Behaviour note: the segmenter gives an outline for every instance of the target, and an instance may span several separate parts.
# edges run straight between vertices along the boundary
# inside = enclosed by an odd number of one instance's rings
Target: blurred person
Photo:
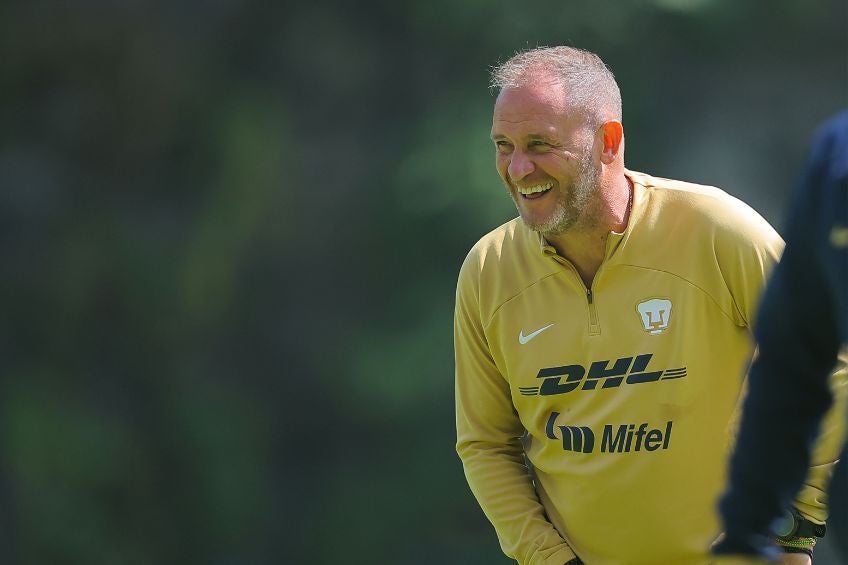
[[[792,497],[801,487],[821,420],[833,400],[828,380],[841,347],[848,343],[848,110],[828,120],[815,135],[807,162],[791,206],[786,231],[786,248],[765,293],[754,330],[759,350],[748,375],[749,391],[744,406],[738,442],[731,460],[728,489],[720,505],[726,535],[714,550],[719,555],[749,555],[767,559],[774,558],[776,548],[771,538],[775,530],[788,531],[797,520],[797,510],[791,506]],[[843,559],[848,559],[848,532],[844,517],[848,510],[848,468],[843,457],[831,487],[830,508],[835,515],[829,537],[840,547]],[[807,541],[800,549],[808,551],[815,543],[815,532],[801,522],[800,534]]]
[[[492,85],[498,89],[491,132],[498,171],[521,216],[485,235],[470,251],[459,273],[455,319],[457,448],[470,487],[498,535],[503,552],[523,564],[684,565],[709,563],[709,545],[720,525],[715,503],[724,483],[731,434],[744,382],[738,375],[752,357],[750,327],[766,277],[784,243],[770,225],[748,206],[719,189],[649,176],[625,168],[620,92],[611,72],[595,54],[566,46],[523,51],[493,70]],[[811,520],[822,522],[826,511],[821,497],[826,475],[839,450],[831,433],[823,434],[808,486],[797,495],[797,504]],[[783,563],[810,563],[808,555],[784,554]]]

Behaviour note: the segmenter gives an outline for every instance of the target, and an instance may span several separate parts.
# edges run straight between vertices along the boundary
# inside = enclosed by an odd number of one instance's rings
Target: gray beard
[[[597,197],[599,181],[599,171],[592,159],[591,151],[587,148],[581,155],[579,176],[569,190],[561,192],[553,213],[548,221],[540,223],[531,224],[524,220],[526,225],[531,229],[539,232],[543,235],[561,235],[576,228],[588,226],[596,222],[599,214]]]

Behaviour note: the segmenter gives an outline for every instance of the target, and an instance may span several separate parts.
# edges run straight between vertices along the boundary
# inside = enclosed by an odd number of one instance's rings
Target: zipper
[[[593,291],[591,287],[587,288],[585,284],[574,266],[567,260],[555,253],[552,258],[562,265],[566,267],[571,271],[586,294],[588,314],[588,333],[590,336],[601,335],[601,329],[595,303]],[[603,267],[603,264],[594,277],[597,279],[597,277]]]
[[[596,306],[594,302],[594,297],[592,289],[590,287],[587,291],[587,298],[589,314],[589,335],[600,335],[601,331]]]

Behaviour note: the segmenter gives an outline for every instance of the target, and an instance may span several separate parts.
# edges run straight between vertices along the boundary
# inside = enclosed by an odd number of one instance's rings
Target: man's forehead
[[[565,133],[561,127],[548,121],[540,120],[527,120],[515,122],[510,122],[502,120],[495,120],[493,123],[490,136],[494,139],[505,138],[518,138],[550,140],[559,138]]]
[[[503,129],[514,130],[514,126],[519,126],[522,130],[526,128],[539,135],[551,134],[564,127],[575,126],[582,121],[569,106],[564,89],[560,84],[534,84],[513,88],[505,88],[499,94],[494,107],[492,127],[492,135],[498,135]]]
[[[536,82],[522,86],[502,89],[495,102],[493,114],[493,121],[515,122],[526,121],[530,119],[565,119],[571,113],[564,87],[560,83],[544,81],[546,82]]]

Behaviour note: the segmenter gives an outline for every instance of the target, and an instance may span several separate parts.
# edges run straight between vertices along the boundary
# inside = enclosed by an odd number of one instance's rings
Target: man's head
[[[492,138],[496,146],[497,168],[527,226],[546,234],[559,235],[574,228],[596,223],[603,205],[600,192],[606,166],[623,170],[623,133],[621,127],[621,102],[619,90],[612,73],[595,54],[568,47],[535,48],[516,55],[492,71],[492,86],[500,89],[493,115]]]

